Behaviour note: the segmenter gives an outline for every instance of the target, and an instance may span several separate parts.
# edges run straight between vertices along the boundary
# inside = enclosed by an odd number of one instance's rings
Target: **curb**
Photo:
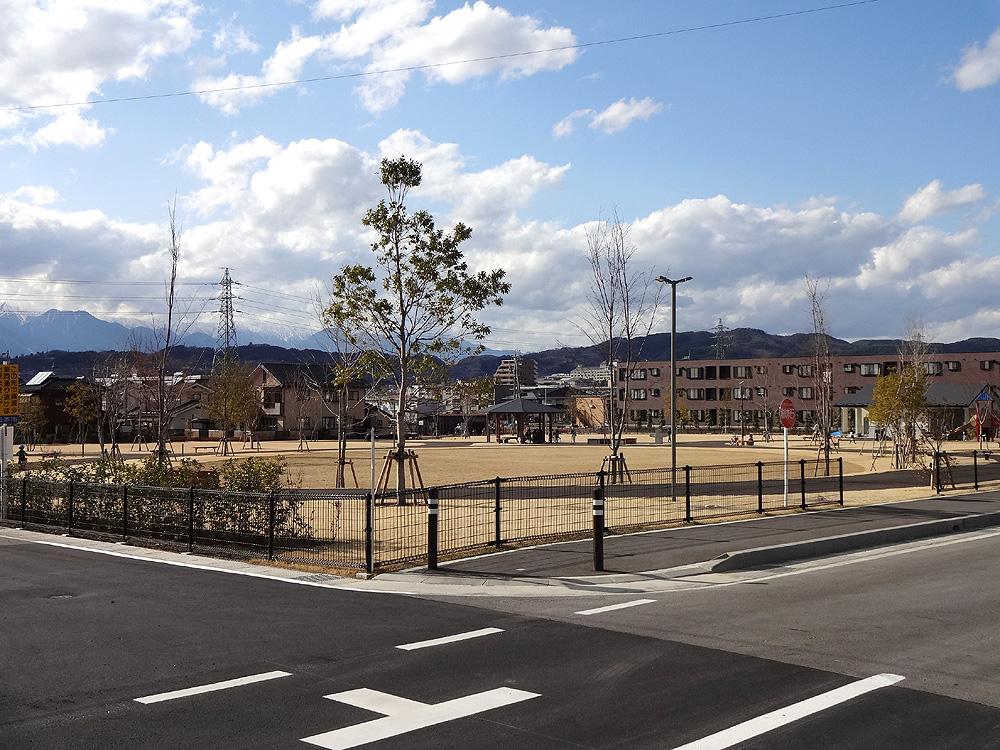
[[[737,551],[725,554],[708,562],[710,572],[724,572],[771,565],[799,559],[819,557],[924,538],[977,529],[1000,524],[1000,511],[961,516],[816,539]]]

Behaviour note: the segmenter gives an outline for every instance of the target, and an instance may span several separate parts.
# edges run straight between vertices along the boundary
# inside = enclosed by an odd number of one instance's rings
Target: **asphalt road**
[[[997,610],[987,569],[996,544],[981,540],[828,571],[658,598],[641,605],[583,616],[582,609],[626,603],[622,598],[496,601],[484,607],[405,596],[321,589],[0,539],[0,748],[287,748],[364,746],[375,748],[671,748],[716,735],[714,747],[793,748],[989,747],[1000,744],[996,636],[987,623]],[[957,561],[964,553],[980,560],[967,584],[959,581]],[[199,693],[189,689],[256,675],[269,678]],[[397,647],[489,628],[497,629],[470,639]],[[953,664],[951,688],[929,678],[941,664]],[[790,707],[803,718],[784,724],[770,713]],[[724,745],[716,734],[735,728],[736,744]],[[923,561],[922,582],[906,578]],[[882,674],[902,675],[873,682],[858,682]],[[971,601],[948,589],[958,583]],[[858,635],[845,637],[852,618]],[[793,637],[799,625],[813,632]]]

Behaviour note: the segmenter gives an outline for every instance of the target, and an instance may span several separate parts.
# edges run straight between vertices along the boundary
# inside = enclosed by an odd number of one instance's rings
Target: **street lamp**
[[[670,355],[671,366],[670,373],[670,432],[671,454],[671,500],[676,501],[676,366],[676,294],[678,285],[693,280],[690,276],[678,279],[670,279],[662,275],[655,278],[657,282],[669,284],[671,288],[671,322]]]

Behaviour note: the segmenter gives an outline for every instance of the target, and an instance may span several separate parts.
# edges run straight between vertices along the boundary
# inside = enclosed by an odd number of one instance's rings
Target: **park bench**
[[[503,435],[498,438],[498,442],[501,443],[518,442],[518,436],[514,435]]]
[[[587,438],[587,445],[610,445],[611,441],[610,438]],[[633,445],[637,443],[637,438],[633,437],[622,437],[621,443],[625,445]]]
[[[61,451],[57,450],[52,451],[40,453],[40,459],[57,459],[61,457]]]
[[[209,451],[216,452],[218,446],[214,445],[197,445],[193,448],[196,453],[203,451]]]

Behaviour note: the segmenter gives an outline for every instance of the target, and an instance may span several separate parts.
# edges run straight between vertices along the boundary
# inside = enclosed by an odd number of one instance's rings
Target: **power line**
[[[521,51],[441,62],[419,64],[367,71],[361,71],[279,81],[180,91],[33,105],[19,105],[0,108],[0,111],[24,111],[173,98],[247,90],[255,90],[321,82],[362,78],[405,72],[412,72],[458,65],[479,63],[618,44],[770,21],[873,4],[881,0],[854,0],[854,1],[799,10],[636,35],[533,50]]]
[[[96,280],[77,280],[7,277],[0,277],[0,282],[16,282],[33,283],[56,284],[75,284],[84,285],[88,284],[103,285],[141,286],[150,285],[162,286],[167,282],[161,281],[118,281]],[[178,281],[174,286],[215,286],[216,282],[182,282]]]

